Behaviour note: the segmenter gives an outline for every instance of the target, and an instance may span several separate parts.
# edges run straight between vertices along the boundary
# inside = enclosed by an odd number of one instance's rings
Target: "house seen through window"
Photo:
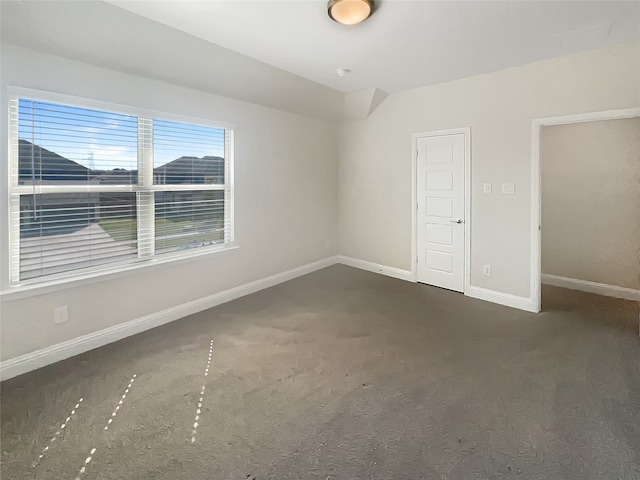
[[[11,104],[11,184],[12,280],[16,282],[89,271],[99,268],[112,267],[196,248],[221,246],[233,242],[232,217],[231,157],[233,134],[232,130],[128,115],[16,97]]]

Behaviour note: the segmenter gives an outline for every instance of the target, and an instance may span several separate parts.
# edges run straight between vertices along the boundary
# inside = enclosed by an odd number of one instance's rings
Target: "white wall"
[[[543,127],[541,138],[542,244],[542,273],[628,288],[640,289],[640,118],[632,118]]]
[[[342,254],[406,270],[411,270],[411,133],[471,126],[471,201],[471,285],[526,298],[531,297],[530,267],[531,257],[531,120],[536,118],[640,106],[640,44],[630,44],[563,57],[474,77],[389,95],[367,120],[343,123],[340,130],[339,199],[340,250]],[[504,182],[513,182],[516,186],[516,195],[501,195],[499,185]],[[493,183],[493,194],[483,194],[482,183]],[[484,263],[492,265],[492,275],[488,277],[481,274]]]
[[[237,250],[203,257],[191,262],[143,269],[119,278],[24,298],[1,297],[1,359],[7,359],[168,308],[333,255],[337,252],[337,128],[331,123],[137,77],[15,47],[2,45],[1,112],[8,112],[6,89],[8,85],[52,91],[149,109],[216,120],[235,124],[235,206]],[[1,217],[2,291],[8,288],[7,259],[7,210],[5,189],[2,193]],[[2,115],[1,140],[2,185],[6,186],[7,162],[7,140],[6,115]],[[70,321],[59,325],[53,324],[53,308],[69,304]]]

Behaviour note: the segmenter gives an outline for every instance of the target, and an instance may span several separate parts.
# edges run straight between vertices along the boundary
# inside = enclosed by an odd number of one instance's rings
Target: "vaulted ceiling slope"
[[[485,73],[591,49],[640,40],[640,1],[549,1],[488,0],[480,1],[455,0],[435,1],[375,0],[376,10],[372,17],[359,25],[348,27],[332,22],[326,14],[327,0],[197,1],[173,0],[159,1],[107,0],[126,9],[259,60],[344,92],[376,88],[391,93]],[[351,68],[351,73],[343,78],[336,75],[336,68]]]
[[[9,1],[1,0],[0,4],[1,28],[1,41],[30,49],[132,74],[165,81],[194,89],[322,119],[338,119],[342,114],[344,95],[338,91],[167,26],[104,2],[96,1]]]
[[[332,22],[326,14],[326,0],[225,0],[195,1],[185,0],[141,1],[121,0],[95,1],[28,1],[0,0],[1,41],[31,49],[250,102],[323,119],[364,118],[390,93],[485,73],[591,49],[640,40],[640,1],[426,1],[376,0],[376,12],[368,21],[350,28]],[[336,68],[348,68],[353,72],[341,78],[336,75]]]

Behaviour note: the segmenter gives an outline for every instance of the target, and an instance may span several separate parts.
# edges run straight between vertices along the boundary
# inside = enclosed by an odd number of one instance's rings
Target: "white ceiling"
[[[375,14],[360,26],[344,27],[328,19],[325,0],[264,0],[154,1],[0,0],[0,44],[11,44],[107,68],[304,115],[326,119],[364,119],[389,93],[494,71],[539,60],[620,43],[640,41],[640,2],[587,1],[423,1],[377,0]],[[336,76],[336,68],[350,68],[352,73],[344,77]]]
[[[107,0],[112,4],[179,30],[343,92],[355,91],[375,87],[390,93],[484,73],[563,55],[625,42],[640,41],[640,2],[597,1],[422,1],[378,0],[375,14],[364,23],[353,27],[340,26],[327,17],[325,0],[253,1],[149,1]],[[349,68],[353,73],[341,78],[336,75],[336,68]]]

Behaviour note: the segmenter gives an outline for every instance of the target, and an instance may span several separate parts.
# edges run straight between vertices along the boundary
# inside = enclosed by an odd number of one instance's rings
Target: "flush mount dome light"
[[[346,25],[355,25],[367,19],[373,13],[373,0],[329,0],[328,5],[328,14],[331,19],[339,23]]]

